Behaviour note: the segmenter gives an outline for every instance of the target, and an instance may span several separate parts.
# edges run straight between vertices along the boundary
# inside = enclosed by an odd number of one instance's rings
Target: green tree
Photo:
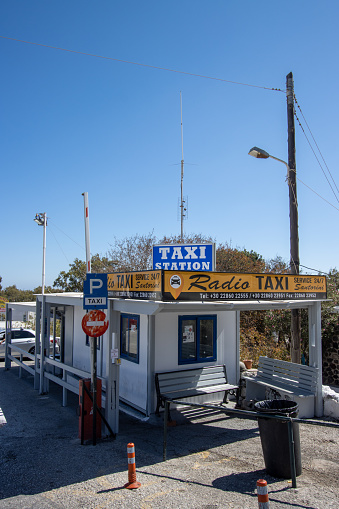
[[[125,272],[141,270],[148,270],[152,268],[152,246],[157,243],[157,239],[152,232],[148,234],[142,235],[137,234],[133,236],[120,239],[114,238],[114,242],[111,246],[111,248],[108,253],[109,258],[114,261],[115,272]]]
[[[339,271],[335,268],[330,270],[327,276],[327,296],[329,300],[322,303],[322,337],[323,349],[326,349],[328,345],[332,342],[333,337],[338,334],[339,331],[338,314],[334,312],[333,307],[335,306],[339,306]]]
[[[288,310],[275,310],[273,311],[245,311],[240,313],[240,325],[241,355],[250,355],[256,367],[260,355],[265,355],[285,360],[290,360],[290,334],[291,312]],[[255,252],[251,251],[254,263],[257,259],[257,264],[253,266],[253,272],[278,273],[290,273],[289,265],[279,256],[270,260],[265,260]],[[302,312],[302,316],[303,332],[307,327],[307,316]],[[302,347],[306,349],[306,343],[306,339]],[[308,338],[308,334],[303,337]],[[305,323],[305,315],[306,317],[306,326]]]
[[[23,302],[28,301],[26,302],[34,301],[35,297],[33,291],[29,290],[21,290],[16,287],[16,285],[12,285],[7,287],[0,293],[10,302]]]
[[[290,267],[287,263],[282,257],[278,256],[276,258],[268,260],[265,261],[265,272],[270,273],[286,274],[290,273]]]
[[[261,255],[253,251],[248,251],[245,249],[233,248],[227,243],[221,244],[217,247],[216,256],[216,271],[225,272],[260,273],[265,271],[265,262]]]
[[[67,271],[61,271],[52,285],[57,289],[61,289],[68,292],[83,292],[83,283],[86,277],[86,262],[77,258],[69,265],[70,269]],[[92,272],[97,273],[105,273],[114,272],[116,265],[114,261],[105,256],[102,257],[98,254],[94,254],[91,259],[91,264]]]
[[[259,355],[273,355],[283,359],[289,358],[290,326],[290,310],[277,310],[275,311],[251,311],[241,312],[240,319],[240,330],[242,355],[251,354],[256,362]],[[157,244],[188,244],[213,242],[213,238],[199,234],[185,234],[182,240],[180,235],[170,235],[157,239],[153,232],[143,235],[138,234],[120,239],[115,238],[106,257],[101,257],[97,254],[92,257],[92,272],[120,272],[140,270],[147,270],[152,268],[152,245]],[[243,248],[233,248],[227,243],[217,245],[216,256],[216,270],[223,272],[264,273],[290,273],[290,268],[288,263],[278,256],[270,260],[266,260],[257,252]],[[54,286],[63,290],[81,292],[86,274],[86,267],[85,262],[76,258],[68,271],[62,271],[54,282]],[[326,338],[332,336],[337,325],[337,316],[330,312],[333,304],[323,303],[323,337],[326,345]],[[301,316],[302,324],[302,349],[307,361],[308,355],[308,318],[306,310],[302,310]],[[334,269],[329,276],[328,292],[334,303],[338,304],[338,272]]]
[[[45,294],[58,293],[62,291],[61,289],[56,288],[49,286],[45,286]],[[33,293],[34,295],[38,295],[42,294],[42,287],[41,285],[33,289]]]
[[[120,239],[115,238],[113,243],[109,252],[109,257],[116,262],[115,271],[121,272],[125,272],[141,270],[148,270],[152,269],[152,246],[156,244],[178,244],[182,243],[186,244],[211,242],[211,238],[198,234],[185,234],[182,240],[179,235],[164,236],[158,240],[153,232],[143,235],[137,234],[133,236]]]
[[[164,236],[156,243],[163,244],[202,244],[206,243],[213,242],[213,241],[212,237],[208,236],[204,236],[203,234],[196,234],[193,233],[189,234],[184,234],[182,239],[181,240],[181,235],[176,235]]]

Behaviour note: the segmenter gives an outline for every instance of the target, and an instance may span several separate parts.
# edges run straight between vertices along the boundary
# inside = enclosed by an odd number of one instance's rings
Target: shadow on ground
[[[90,444],[82,446],[78,437],[79,419],[77,415],[78,399],[76,395],[69,393],[67,408],[62,406],[62,388],[50,382],[49,394],[41,395],[33,388],[33,377],[24,371],[23,378],[18,379],[18,368],[14,367],[7,371],[0,367],[1,407],[7,420],[7,425],[0,429],[0,466],[1,472],[0,499],[23,495],[32,495],[60,487],[82,482],[100,476],[118,473],[126,474],[127,483],[127,443],[133,442],[136,448],[137,464],[140,468],[162,462],[163,452],[163,417],[154,417],[147,422],[138,420],[128,414],[120,413],[120,430],[116,440],[109,439],[99,440],[96,446]],[[235,420],[219,413],[193,410],[184,412],[173,411],[173,416],[177,421],[177,426],[168,429],[168,438],[167,459],[180,457],[222,445],[242,441],[259,435],[256,421],[249,421],[240,429],[234,429],[231,424]],[[222,490],[222,478],[216,481]]]

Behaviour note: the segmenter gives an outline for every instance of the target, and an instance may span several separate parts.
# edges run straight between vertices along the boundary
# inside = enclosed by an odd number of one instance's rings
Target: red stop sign
[[[85,314],[82,320],[82,328],[86,335],[90,337],[98,337],[102,335],[106,332],[108,328],[109,323],[108,319],[106,322],[106,315],[103,311],[99,310],[92,310]]]

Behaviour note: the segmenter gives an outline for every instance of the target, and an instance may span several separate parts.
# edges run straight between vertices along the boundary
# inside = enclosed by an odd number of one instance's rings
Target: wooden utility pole
[[[287,112],[288,124],[288,164],[289,168],[288,172],[290,223],[290,269],[292,274],[299,274],[299,247],[298,224],[298,208],[297,199],[296,176],[295,141],[294,106],[294,88],[293,75],[291,71],[286,77]],[[291,312],[291,361],[297,363],[301,363],[301,318],[299,309],[293,309]]]

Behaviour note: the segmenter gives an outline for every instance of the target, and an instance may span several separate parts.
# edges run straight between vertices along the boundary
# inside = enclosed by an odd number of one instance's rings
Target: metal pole
[[[287,112],[288,122],[288,165],[289,169],[288,174],[289,196],[290,232],[290,269],[292,274],[299,274],[299,248],[298,225],[298,208],[297,199],[296,176],[295,141],[294,108],[294,88],[293,75],[291,71],[286,77]],[[292,362],[301,364],[301,322],[299,309],[293,309],[291,312],[291,358]]]
[[[44,295],[45,291],[45,269],[46,249],[46,234],[47,220],[47,216],[45,211],[43,214],[43,256],[42,275],[42,295]]]
[[[6,323],[5,328],[6,326],[5,337],[5,369],[8,370],[11,368],[11,361],[8,357],[8,354],[12,355],[12,351],[8,347],[8,343],[11,343],[12,318],[12,309],[9,305],[9,303],[6,303]]]
[[[44,378],[45,360],[44,362],[45,354],[45,316],[46,316],[45,312],[46,308],[45,303],[45,295],[42,295],[41,310],[40,336],[40,375],[39,394],[44,394],[45,390],[44,383]]]
[[[41,305],[40,301],[37,296],[36,301],[36,314],[35,321],[36,319],[35,328],[35,352],[34,375],[34,389],[37,390],[39,389],[39,376],[38,372],[39,366],[39,360],[38,355],[40,352],[40,329],[41,309]]]
[[[89,213],[88,196],[88,192],[81,193],[84,197],[84,211],[85,229],[85,233],[86,255],[86,273],[91,273],[91,265],[90,244],[90,240],[89,219]]]
[[[85,399],[84,401],[85,395],[85,379],[82,380],[81,391],[81,433],[80,432],[81,438],[81,445],[85,444],[84,443],[84,417]]]
[[[93,445],[96,445],[96,420],[97,408],[96,403],[97,381],[97,339],[92,337],[91,336],[90,341],[91,349],[90,347],[91,355],[91,388],[93,400]],[[86,254],[86,273],[91,273],[91,263],[90,242],[89,215],[88,192],[81,193],[84,197],[84,210],[85,232]]]
[[[292,483],[292,487],[295,488],[297,487],[296,479],[296,475],[295,454],[294,442],[293,425],[293,421],[291,417],[288,421],[288,431],[289,441],[290,463],[291,475]]]
[[[91,357],[92,361],[91,386],[93,402],[93,445],[96,445],[96,427],[97,405],[97,338],[90,338],[91,344]]]
[[[166,399],[165,403],[164,420],[164,430],[163,449],[163,461],[167,460],[166,459],[167,451],[167,428],[168,420],[169,404],[170,404]]]

